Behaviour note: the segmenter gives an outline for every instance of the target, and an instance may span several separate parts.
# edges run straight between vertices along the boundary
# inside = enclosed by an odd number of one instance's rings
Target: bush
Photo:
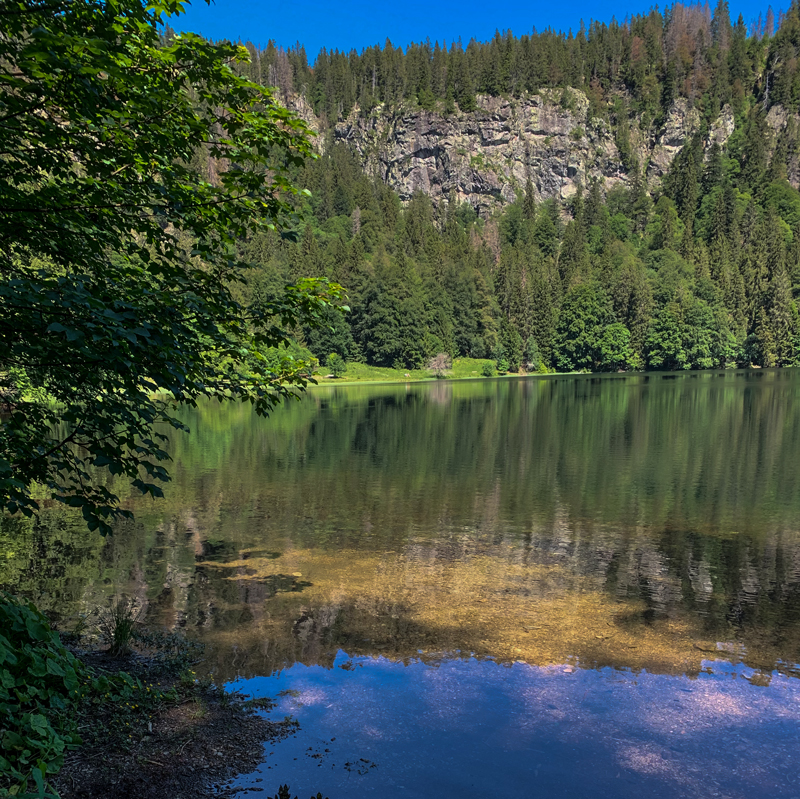
[[[57,633],[52,630],[44,616],[31,604],[25,604],[5,593],[0,593],[0,729],[0,794],[26,795],[32,782],[38,796],[54,796],[47,786],[48,778],[61,768],[66,750],[76,747],[80,742],[76,729],[77,723],[70,707],[78,693],[81,682],[88,674],[86,667],[63,646]]]
[[[63,646],[58,633],[52,630],[46,618],[32,605],[0,592],[0,746],[0,797],[14,796],[20,799],[58,799],[48,783],[63,765],[65,752],[82,744],[77,732],[80,723],[86,737],[120,745],[147,729],[149,716],[167,705],[175,704],[181,700],[175,689],[163,690],[124,672],[99,674],[90,669]],[[127,620],[131,613],[122,613]]]
[[[482,370],[482,375],[485,377],[491,377],[495,376],[495,370],[494,365],[491,361],[484,363]]]
[[[443,379],[452,367],[452,359],[450,355],[444,352],[440,352],[428,361],[427,368],[432,371],[437,379]]]
[[[140,612],[136,607],[135,603],[120,601],[100,616],[100,627],[102,635],[110,645],[109,654],[115,657],[127,655],[131,652],[131,644],[136,634],[136,626],[139,622]]]
[[[326,363],[334,378],[341,378],[347,370],[347,363],[338,353],[331,353],[328,357]]]

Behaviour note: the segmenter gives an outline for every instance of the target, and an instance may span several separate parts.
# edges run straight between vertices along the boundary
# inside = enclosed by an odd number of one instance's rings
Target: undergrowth
[[[202,697],[215,696],[221,706],[241,699],[206,681],[198,681],[190,667],[197,662],[203,647],[176,634],[141,630],[133,606],[120,604],[100,617],[100,629],[110,648],[105,654],[82,652],[80,658],[64,646],[61,637],[34,605],[0,591],[0,795],[0,799],[59,799],[50,782],[63,765],[66,753],[83,745],[113,756],[135,751],[137,744],[152,731],[153,718],[167,708],[189,701],[195,701],[194,716],[201,719],[208,710]],[[94,667],[95,658],[128,656],[125,671],[113,672]],[[241,702],[243,708],[269,710],[275,705],[271,700],[259,698]],[[84,617],[67,637],[77,646],[88,627]],[[287,716],[282,727],[285,735],[297,728],[297,722]],[[288,786],[281,786],[275,799],[291,799]]]
[[[37,797],[52,796],[47,780],[61,768],[66,749],[75,748],[80,742],[72,709],[89,675],[82,663],[63,647],[58,635],[50,627],[44,616],[31,605],[26,605],[4,593],[0,593],[0,719],[0,796]]]
[[[154,715],[166,707],[180,702],[195,682],[188,668],[194,651],[192,645],[178,640],[176,636],[135,635],[155,648],[158,641],[169,642],[162,654],[163,670],[183,670],[185,678],[168,688],[125,672],[106,673],[93,669],[64,647],[59,635],[34,606],[0,591],[0,764],[0,798],[43,799],[57,796],[49,781],[61,769],[66,752],[84,743],[102,741],[110,749],[125,749],[146,732]],[[134,635],[127,637],[128,649]]]

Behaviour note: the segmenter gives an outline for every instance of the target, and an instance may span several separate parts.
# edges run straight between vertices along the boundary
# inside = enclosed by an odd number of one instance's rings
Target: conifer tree
[[[519,372],[522,364],[523,350],[523,342],[520,334],[517,328],[510,319],[504,316],[501,320],[500,329],[500,342],[506,363],[508,371],[515,373]]]
[[[534,222],[536,217],[536,205],[533,185],[530,176],[526,182],[522,211],[523,210],[523,218],[530,223]]]
[[[770,337],[771,345],[774,349],[774,366],[786,366],[795,363],[795,354],[796,322],[797,310],[793,303],[789,278],[784,269],[779,269],[773,276],[770,284],[766,308],[768,313],[768,322],[770,329]]]

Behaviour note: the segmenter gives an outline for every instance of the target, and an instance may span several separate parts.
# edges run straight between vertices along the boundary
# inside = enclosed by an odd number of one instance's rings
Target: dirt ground
[[[198,686],[180,704],[166,708],[152,718],[145,732],[124,746],[99,736],[67,755],[64,766],[53,782],[62,799],[204,799],[212,797],[232,797],[239,791],[224,784],[234,776],[253,771],[262,760],[265,745],[292,734],[297,727],[292,721],[270,722],[244,704],[241,697]],[[278,784],[264,786],[270,796],[278,793]],[[122,664],[106,663],[114,668]]]

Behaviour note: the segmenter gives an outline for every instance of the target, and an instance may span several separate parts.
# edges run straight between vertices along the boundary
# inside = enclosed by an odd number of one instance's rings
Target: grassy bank
[[[371,366],[356,362],[350,362],[347,366],[347,370],[341,377],[335,378],[329,377],[324,366],[319,367],[319,373],[316,378],[320,384],[337,384],[361,382],[414,382],[437,379],[435,373],[428,369],[410,370]],[[484,371],[488,365],[492,370],[492,376],[499,376],[496,371],[495,362],[489,359],[460,358],[453,360],[452,368],[446,371],[446,379],[472,379],[486,377]]]

